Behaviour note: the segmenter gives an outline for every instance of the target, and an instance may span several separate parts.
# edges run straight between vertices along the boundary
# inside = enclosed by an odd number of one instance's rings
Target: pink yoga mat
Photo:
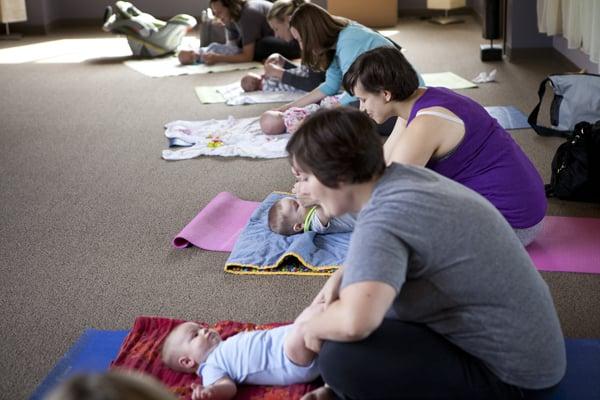
[[[527,247],[529,253],[535,265],[539,270],[546,271],[575,272],[600,274],[600,219],[592,218],[546,216],[542,230],[535,241]]]
[[[575,272],[600,274],[600,219],[590,218],[546,216],[542,230],[535,241],[527,247],[529,253],[535,265],[539,270],[547,271]],[[240,199],[228,192],[221,192],[173,239],[173,246],[177,248],[184,248],[191,245],[207,250],[228,252],[232,250],[239,235],[259,203]]]
[[[232,250],[236,240],[252,214],[259,204],[258,202],[241,200],[232,194],[227,192],[220,193],[205,207],[200,212],[173,240],[172,245],[177,248],[184,248],[191,245],[207,250],[228,252]]]

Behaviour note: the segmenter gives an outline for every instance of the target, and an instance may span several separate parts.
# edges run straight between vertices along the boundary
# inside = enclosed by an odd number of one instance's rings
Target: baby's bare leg
[[[318,303],[316,304],[312,304],[302,311],[302,312],[296,319],[285,339],[284,346],[284,350],[287,357],[294,363],[301,366],[309,365],[317,354],[306,348],[304,341],[304,333],[301,327],[301,323],[307,321],[324,310],[324,303]]]

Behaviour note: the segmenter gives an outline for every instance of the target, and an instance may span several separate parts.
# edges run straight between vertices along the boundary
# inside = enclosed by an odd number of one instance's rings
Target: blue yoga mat
[[[29,400],[41,400],[56,384],[77,373],[107,371],[111,361],[115,359],[128,331],[107,331],[88,329],[83,334],[67,353],[61,359],[37,388]],[[567,372],[557,389],[551,393],[547,393],[536,396],[534,400],[600,399],[600,339],[566,339],[567,355]]]
[[[494,118],[496,119],[503,128],[507,130],[518,129],[523,129],[530,128],[527,118],[522,112],[513,106],[488,106],[490,107],[485,107],[486,111]]]
[[[600,399],[600,340],[596,339],[566,339],[567,357],[567,369],[566,374],[556,390],[552,394],[535,397],[536,400],[558,400],[581,399]]]
[[[29,400],[40,400],[57,384],[69,377],[78,373],[101,372],[107,370],[112,360],[115,359],[122,344],[129,331],[128,330],[110,331],[87,329],[78,340],[58,362],[46,377],[39,385],[31,396]]]

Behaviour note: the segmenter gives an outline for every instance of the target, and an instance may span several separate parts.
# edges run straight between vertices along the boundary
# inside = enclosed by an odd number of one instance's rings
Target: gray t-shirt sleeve
[[[311,230],[317,233],[324,234],[353,232],[356,221],[355,215],[349,214],[345,214],[339,217],[331,218],[327,225],[323,225],[316,212],[313,215],[311,222]]]
[[[256,42],[263,37],[272,35],[272,32],[266,20],[266,15],[270,8],[270,3],[266,2],[255,2],[247,2],[242,11],[238,24],[241,34],[242,47],[248,44]]]
[[[241,46],[241,35],[239,29],[239,28],[236,23],[231,23],[231,24],[225,27],[225,40],[227,45],[229,45],[239,47]]]
[[[346,287],[354,283],[369,281],[376,281],[386,283],[399,292],[405,281],[409,256],[408,248],[392,231],[385,228],[385,224],[378,224],[376,220],[369,221],[369,216],[361,215],[351,238],[348,254],[345,262],[341,288]]]
[[[260,33],[260,25],[256,23],[256,18],[244,18],[242,17],[239,22],[241,32],[242,40],[242,46],[252,43],[254,43],[261,38]]]

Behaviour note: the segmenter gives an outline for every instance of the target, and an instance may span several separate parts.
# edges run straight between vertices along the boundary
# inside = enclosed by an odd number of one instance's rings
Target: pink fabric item
[[[600,274],[600,219],[592,218],[546,216],[542,229],[535,240],[527,248],[530,255],[536,267],[543,271],[554,271],[588,273]]]
[[[287,110],[283,112],[283,118],[287,133],[295,133],[300,126],[304,119],[319,109],[319,106],[315,104],[310,104],[304,107],[292,107]]]
[[[339,105],[339,95],[335,96],[327,96],[318,104],[312,104],[302,107],[293,107],[283,112],[283,118],[287,133],[295,133],[305,118],[319,110],[321,108],[331,108]]]
[[[173,240],[172,243],[175,248],[184,248],[192,245],[207,250],[229,252],[231,251],[239,235],[249,220],[251,215],[260,203],[251,201],[242,200],[230,193],[226,192],[221,192],[203,208],[200,212]]]

